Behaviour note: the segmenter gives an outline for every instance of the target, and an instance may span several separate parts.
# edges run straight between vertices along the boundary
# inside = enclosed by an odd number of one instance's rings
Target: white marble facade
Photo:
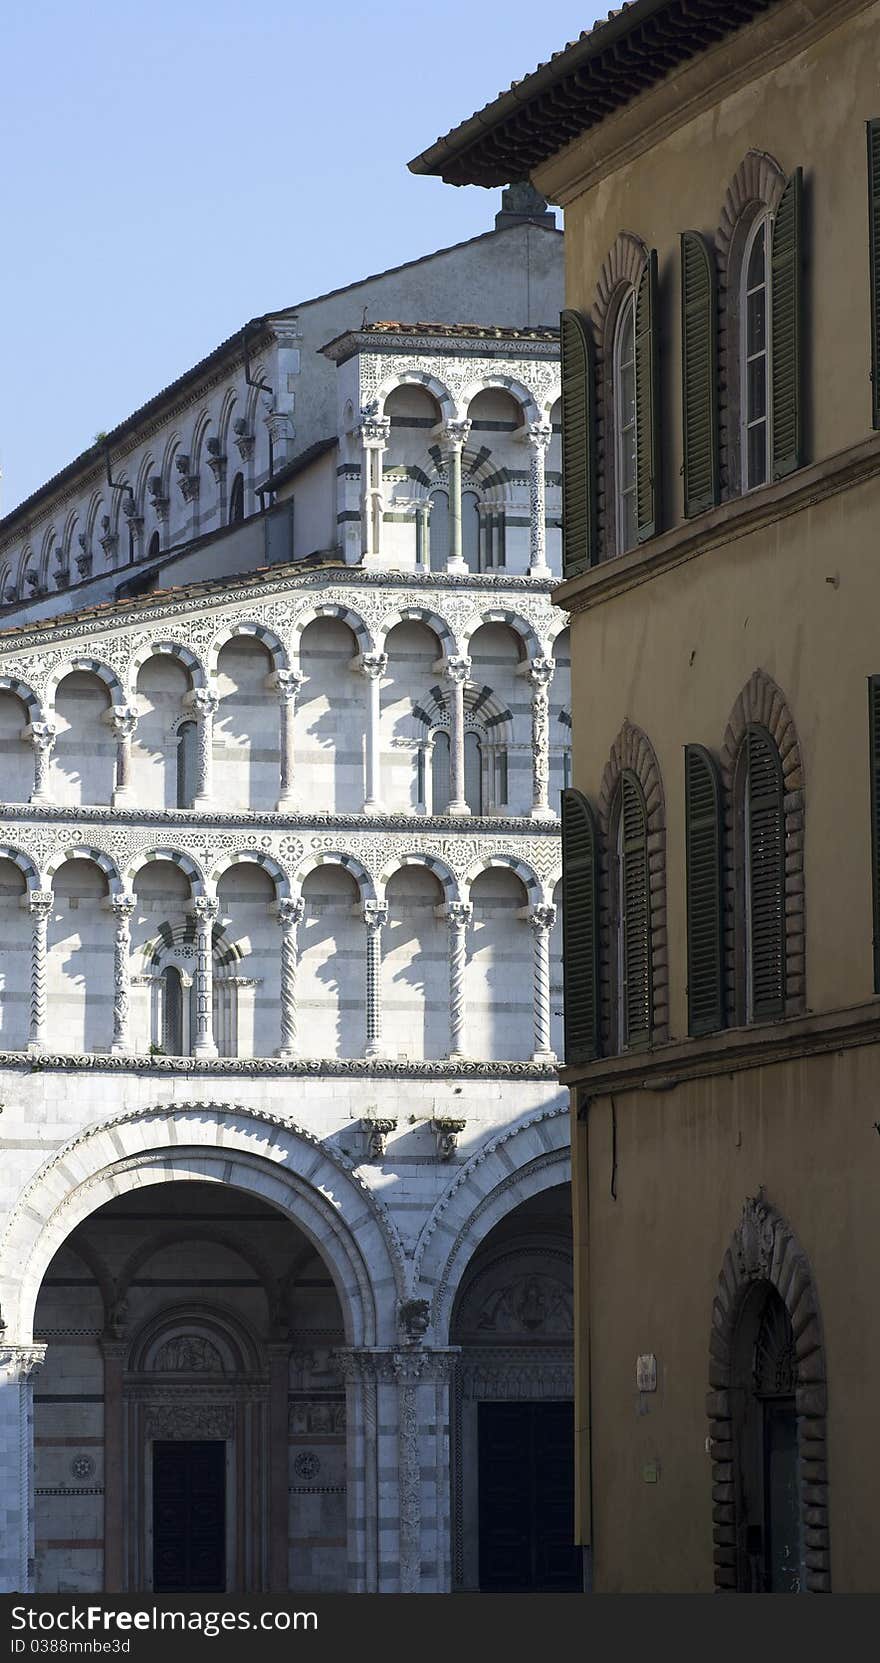
[[[337,330],[320,374],[335,378],[336,432],[301,432],[301,451],[274,468],[270,510],[206,532],[195,519],[151,587],[140,595],[83,576],[77,612],[38,592],[11,609],[0,637],[0,1224],[0,1588],[81,1591],[156,1587],[154,1451],[176,1440],[224,1448],[222,1567],[203,1586],[243,1589],[431,1591],[480,1585],[477,1403],[571,1398],[567,1103],[555,1077],[561,1015],[558,794],[567,777],[570,706],[567,628],[549,598],[558,562],[558,352],[549,329],[453,327]],[[288,542],[266,563],[266,522],[274,515]],[[510,315],[502,234],[496,247],[499,302]],[[167,443],[156,410],[153,455]]]

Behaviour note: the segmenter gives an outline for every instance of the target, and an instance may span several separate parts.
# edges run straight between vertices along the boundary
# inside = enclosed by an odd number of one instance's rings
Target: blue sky
[[[64,464],[255,314],[294,302],[488,229],[499,193],[451,187],[407,173],[406,161],[593,23],[593,11],[567,0],[449,0],[429,8],[338,0],[332,5],[230,0],[28,0],[4,11],[0,107],[3,236],[0,242],[0,512],[6,513]]]

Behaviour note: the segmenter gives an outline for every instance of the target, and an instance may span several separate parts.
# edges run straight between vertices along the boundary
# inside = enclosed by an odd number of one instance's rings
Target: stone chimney
[[[556,228],[556,215],[528,180],[511,184],[502,191],[501,210],[495,215],[495,230],[502,230],[518,224],[529,223]]]

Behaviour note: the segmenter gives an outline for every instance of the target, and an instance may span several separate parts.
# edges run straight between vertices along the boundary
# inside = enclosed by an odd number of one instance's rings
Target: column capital
[[[387,444],[390,433],[391,422],[388,416],[379,416],[365,411],[361,412],[362,418],[358,431],[364,446],[372,448],[378,448],[383,447]]]
[[[540,420],[528,424],[525,430],[525,436],[526,442],[536,449],[547,451],[552,438],[552,425],[549,421]]]
[[[219,698],[210,688],[196,688],[189,693],[184,701],[194,712],[199,720],[204,720],[215,715],[219,705]]]
[[[360,653],[358,667],[363,675],[370,679],[380,680],[387,672],[388,654],[381,652],[372,651],[364,653]]]
[[[536,657],[527,662],[526,674],[529,680],[535,688],[549,686],[554,676],[556,668],[555,660],[551,657]]]
[[[366,900],[363,905],[363,914],[364,922],[368,930],[378,930],[387,922],[388,912],[387,903],[371,900]]]
[[[269,678],[272,686],[277,690],[282,701],[289,702],[295,699],[306,678],[304,672],[298,669],[290,668],[284,668],[276,671]]]
[[[44,719],[31,722],[23,731],[23,737],[29,738],[36,750],[47,752],[51,750],[57,736],[57,728],[53,722]]]
[[[441,438],[443,446],[446,450],[462,451],[467,442],[471,428],[471,420],[451,420],[443,422],[441,426]]]
[[[212,922],[217,918],[219,910],[219,901],[216,897],[205,895],[195,895],[190,902],[190,909],[197,919]]]
[[[428,1348],[416,1344],[391,1348],[350,1347],[334,1350],[331,1355],[346,1382],[412,1385],[423,1383],[448,1381],[460,1352],[460,1347]]]
[[[54,893],[52,889],[44,890],[38,890],[34,889],[27,892],[26,902],[28,910],[33,914],[48,913],[54,902]]]
[[[136,896],[129,892],[117,892],[108,897],[108,906],[118,920],[123,919],[130,919],[136,905]]]
[[[30,1381],[43,1364],[47,1349],[47,1345],[16,1345],[0,1344],[0,1370],[10,1378],[25,1382]]]
[[[132,736],[137,726],[139,712],[135,706],[126,704],[111,707],[105,714],[104,719],[111,727],[117,740],[127,739]]]
[[[540,904],[533,907],[528,914],[528,922],[533,931],[549,931],[555,924],[558,909],[552,904]]]
[[[470,903],[459,901],[448,902],[445,908],[445,913],[447,920],[452,927],[465,927],[471,920],[473,908]]]
[[[282,928],[286,929],[299,924],[303,917],[305,904],[302,897],[282,897],[275,903],[277,919]]]
[[[453,685],[463,685],[468,680],[473,662],[470,657],[463,655],[451,655],[444,660],[443,672],[444,678]]]

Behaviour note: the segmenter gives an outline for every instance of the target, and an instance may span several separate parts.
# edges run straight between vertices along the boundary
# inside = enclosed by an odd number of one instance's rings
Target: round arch
[[[278,861],[261,850],[245,848],[224,854],[210,872],[208,880],[211,888],[215,890],[218,883],[225,873],[236,865],[253,864],[262,868],[273,881],[277,899],[289,896],[291,891],[290,879]]]
[[[465,896],[469,898],[471,886],[477,877],[485,871],[502,868],[513,871],[525,887],[529,902],[532,906],[540,904],[543,898],[543,887],[539,878],[532,867],[520,858],[513,855],[494,854],[481,857],[473,863],[466,873],[462,886]]]
[[[375,395],[377,406],[376,414],[381,418],[384,414],[385,401],[396,388],[406,385],[418,386],[429,392],[440,406],[442,418],[446,422],[457,419],[457,408],[455,399],[449,388],[436,377],[424,371],[413,369],[395,371],[380,383]]]
[[[139,852],[134,855],[125,870],[125,880],[128,887],[132,886],[137,875],[143,867],[157,861],[167,861],[178,867],[190,881],[191,891],[195,894],[202,893],[206,887],[203,871],[193,858],[184,852],[167,847],[161,847],[153,850]]]
[[[305,878],[314,870],[325,864],[340,866],[349,872],[358,886],[363,901],[376,899],[376,885],[366,867],[354,856],[340,851],[324,850],[310,856],[297,867],[294,879],[296,890],[300,891]]]
[[[429,606],[414,603],[402,606],[384,617],[376,631],[377,647],[379,651],[387,651],[386,640],[389,633],[400,623],[410,621],[423,623],[427,627],[437,636],[441,650],[441,655],[456,656],[459,650],[452,628],[444,618]]]
[[[498,623],[505,625],[519,638],[525,649],[527,658],[543,656],[541,643],[534,625],[525,617],[509,609],[501,607],[486,607],[482,612],[471,617],[461,634],[463,653],[470,655],[470,642],[480,628],[487,624]]]
[[[212,1181],[259,1196],[291,1218],[322,1256],[334,1282],[342,1310],[346,1341],[350,1345],[394,1344],[396,1340],[393,1299],[377,1304],[373,1289],[390,1286],[403,1298],[405,1287],[403,1250],[387,1212],[339,1156],[302,1128],[265,1112],[224,1104],[191,1102],[133,1111],[91,1126],[50,1156],[22,1193],[4,1235],[2,1263],[17,1270],[1,1282],[3,1306],[16,1344],[30,1344],[37,1296],[50,1260],[80,1222],[112,1198],[159,1182]]]
[[[72,658],[56,668],[48,679],[46,686],[46,703],[48,707],[53,703],[59,685],[70,674],[80,671],[92,674],[102,682],[108,691],[112,704],[124,704],[126,700],[122,685],[115,671],[110,667],[98,660],[82,655]]]
[[[569,1125],[567,1095],[563,1098],[530,1116],[483,1145],[460,1170],[455,1179],[435,1205],[422,1230],[414,1257],[414,1286],[422,1288],[431,1305],[434,1344],[447,1344],[455,1300],[461,1281],[478,1247],[498,1222],[525,1201],[547,1189],[570,1181]]]
[[[495,390],[506,391],[520,407],[523,425],[539,421],[541,417],[541,412],[534,394],[526,385],[515,378],[504,374],[489,374],[474,378],[465,388],[461,397],[461,405],[467,420],[467,412],[473,399],[481,392]]]
[[[21,871],[26,880],[28,891],[40,889],[40,879],[37,867],[31,856],[12,846],[0,844],[0,859],[10,860]]]
[[[380,875],[377,886],[380,896],[384,896],[388,881],[397,871],[410,866],[421,866],[430,871],[437,879],[443,890],[445,900],[447,905],[460,899],[457,881],[449,867],[434,855],[412,851],[394,857],[386,864]]]
[[[114,860],[103,851],[89,845],[82,844],[69,846],[55,852],[48,862],[45,869],[45,877],[49,883],[57,872],[66,862],[74,860],[88,860],[96,863],[107,878],[111,894],[117,892],[122,888],[120,873]]]
[[[0,675],[0,691],[9,691],[16,695],[25,706],[30,720],[38,720],[41,708],[40,701],[30,686],[18,677],[13,675]]]
[[[299,613],[294,622],[292,633],[292,657],[298,660],[300,655],[302,634],[309,624],[323,617],[333,617],[347,624],[355,637],[359,651],[363,653],[373,650],[373,639],[369,628],[363,618],[342,603],[325,602],[317,604]]]
[[[209,675],[213,676],[217,671],[219,655],[225,645],[236,637],[250,637],[258,639],[267,650],[271,658],[274,671],[289,667],[288,651],[281,639],[273,630],[256,620],[248,619],[231,620],[212,641],[207,657],[207,664]]]
[[[132,696],[137,693],[137,682],[140,670],[149,659],[155,656],[169,656],[175,658],[190,674],[194,687],[199,688],[207,686],[207,676],[203,663],[190,649],[178,642],[150,640],[142,644],[131,660],[129,668],[129,683]]]

